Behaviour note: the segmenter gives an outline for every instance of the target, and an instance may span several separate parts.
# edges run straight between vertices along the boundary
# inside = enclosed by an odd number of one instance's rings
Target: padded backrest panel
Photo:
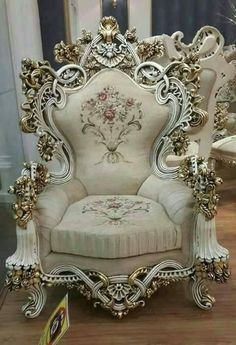
[[[53,114],[54,122],[70,144],[74,152],[76,177],[80,179],[89,194],[135,194],[141,184],[150,174],[150,167],[149,156],[154,141],[168,119],[169,110],[167,106],[158,105],[153,94],[143,89],[124,73],[118,70],[105,69],[97,74],[80,90],[75,93],[68,95],[68,101],[66,106],[62,111],[55,110]]]

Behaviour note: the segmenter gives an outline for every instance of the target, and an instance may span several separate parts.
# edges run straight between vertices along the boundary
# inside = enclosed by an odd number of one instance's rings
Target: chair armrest
[[[33,211],[35,208],[38,196],[43,190],[51,178],[47,168],[42,164],[35,162],[31,162],[29,163],[24,163],[24,168],[21,173],[21,176],[15,181],[14,185],[9,187],[9,193],[12,193],[16,195],[16,201],[13,205],[14,218],[18,226],[23,229],[27,229],[27,224],[33,217]]]
[[[181,181],[175,180],[164,180],[159,178],[155,175],[150,175],[144,182],[138,191],[138,195],[154,200],[160,203],[164,208],[169,217],[173,222],[177,224],[181,224],[191,217],[193,213],[193,209],[194,201],[191,190]]]
[[[51,185],[47,186],[43,192],[39,197],[37,202],[35,216],[38,221],[40,226],[50,229],[54,228],[61,220],[67,208],[73,203],[80,200],[86,196],[87,196],[87,192],[85,188],[81,182],[77,179],[73,179],[68,182],[63,184],[57,185]]]

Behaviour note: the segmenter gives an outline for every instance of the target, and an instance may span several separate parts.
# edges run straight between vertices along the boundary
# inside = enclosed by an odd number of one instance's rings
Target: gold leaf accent
[[[187,135],[184,131],[183,129],[176,129],[170,136],[170,138],[172,142],[174,149],[173,148],[175,155],[180,156],[186,154],[190,141]]]
[[[103,39],[106,43],[112,43],[112,42],[117,34],[120,32],[118,24],[115,18],[111,16],[107,17],[104,17],[101,19],[99,28],[98,33],[102,35]]]
[[[55,60],[60,63],[64,62],[73,63],[77,64],[79,61],[84,52],[86,45],[92,41],[92,33],[88,31],[84,30],[82,30],[82,37],[78,38],[76,42],[77,43],[65,44],[62,40],[61,42],[56,44],[54,48],[54,52]]]
[[[202,260],[198,259],[196,262],[195,267],[195,275],[197,278],[213,280],[217,282],[218,283],[224,283],[229,279],[230,275],[229,265],[228,260],[213,260],[209,262],[205,261],[207,260]]]
[[[182,161],[179,168],[179,178],[185,182],[187,186],[193,189],[193,195],[196,202],[195,207],[197,212],[203,214],[207,220],[213,219],[217,212],[217,204],[220,196],[216,193],[216,186],[220,185],[223,182],[221,178],[217,177],[215,171],[211,170],[207,167],[207,163],[203,160],[205,159],[193,156],[189,156]]]
[[[7,272],[7,275],[5,281],[5,286],[11,291],[19,290],[19,289],[23,288],[27,290],[28,289],[32,286],[37,285],[42,282],[41,281],[41,273],[39,267],[40,266],[26,268],[22,265],[21,269],[16,270],[15,268]]]
[[[228,120],[228,113],[229,103],[227,102],[217,102],[215,107],[214,122],[214,128],[218,131],[220,131],[226,128],[226,124]]]
[[[48,161],[52,160],[53,155],[56,149],[57,144],[54,138],[47,133],[46,133],[42,136],[41,136],[39,140],[37,145],[39,153],[43,160]]]
[[[28,163],[24,163],[24,168],[20,177],[15,181],[14,185],[9,187],[9,193],[16,194],[16,201],[13,205],[13,212],[17,225],[23,229],[27,229],[27,224],[33,217],[33,211],[35,208],[38,194],[40,194],[49,181],[50,175],[47,168],[41,164],[33,162]]]
[[[162,40],[155,38],[156,39],[152,42],[148,42],[144,41],[138,42],[137,47],[137,53],[141,60],[143,62],[154,57],[159,58],[163,56],[164,56],[165,50],[164,44],[163,44]]]
[[[179,64],[173,64],[173,67],[169,70],[168,75],[178,78],[185,86],[188,90],[190,94],[191,98],[191,102],[193,107],[193,111],[191,116],[192,118],[190,122],[191,127],[203,127],[208,120],[208,113],[200,108],[200,105],[204,98],[198,93],[200,88],[200,76],[201,70],[200,61],[198,55],[194,53],[185,54],[185,55],[181,59]]]

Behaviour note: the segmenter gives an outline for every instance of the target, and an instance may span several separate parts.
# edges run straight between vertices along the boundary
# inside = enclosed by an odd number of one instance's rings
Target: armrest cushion
[[[182,181],[176,180],[166,180],[160,179],[154,175],[150,175],[144,182],[140,188],[137,194],[142,196],[156,201],[161,204],[164,208],[169,217],[173,222],[177,224],[181,224],[191,217],[193,213],[194,203],[194,199],[192,195],[192,190],[186,186]]]
[[[61,220],[65,212],[69,205],[87,196],[87,193],[82,183],[78,180],[74,179],[64,184],[58,185],[49,185],[40,195],[37,202],[35,215],[38,220],[40,227],[45,227],[51,229],[55,227]]]

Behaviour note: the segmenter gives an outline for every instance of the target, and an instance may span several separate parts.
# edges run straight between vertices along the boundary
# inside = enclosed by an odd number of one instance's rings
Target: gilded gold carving
[[[214,118],[214,126],[215,130],[220,131],[226,128],[226,124],[228,120],[228,113],[229,103],[227,102],[217,102],[216,104]]]
[[[193,111],[191,116],[192,118],[190,122],[191,127],[202,127],[207,122],[208,118],[208,113],[200,108],[200,105],[203,99],[198,92],[200,88],[200,76],[201,70],[200,61],[198,55],[193,53],[189,53],[184,55],[181,59],[180,64],[173,64],[173,66],[169,71],[168,75],[178,78],[183,83],[190,93],[192,106],[193,106]]]
[[[62,40],[61,42],[56,44],[54,48],[54,52],[55,60],[60,63],[64,62],[73,63],[79,63],[79,61],[84,52],[86,45],[92,41],[92,33],[85,30],[82,30],[82,37],[78,38],[75,44],[65,44]]]
[[[21,267],[20,269],[16,269],[14,268],[10,271],[8,271],[5,281],[5,286],[11,291],[18,290],[22,288],[27,289],[28,289],[32,286],[37,285],[41,283],[41,274],[39,269],[40,268],[36,266],[35,268],[29,267],[30,268]]]
[[[17,225],[23,229],[26,229],[28,222],[32,219],[33,215],[33,211],[36,205],[38,193],[39,195],[49,181],[50,176],[46,167],[41,164],[32,162],[30,163],[24,163],[24,168],[20,177],[15,181],[14,185],[9,187],[9,192],[16,195],[16,203],[13,203],[13,212]]]
[[[126,40],[127,41],[131,43],[136,43],[138,39],[137,35],[136,34],[136,28],[132,28],[131,30],[126,30],[125,34],[124,35],[124,36]]]
[[[47,133],[45,133],[45,134],[41,136],[39,140],[37,145],[39,153],[43,160],[48,161],[52,160],[53,155],[56,149],[56,141]]]
[[[198,260],[195,265],[195,274],[197,278],[212,280],[216,281],[218,283],[224,283],[229,279],[230,275],[229,265],[228,260],[219,260],[221,259],[215,260],[214,259],[210,262],[205,261],[207,260],[202,261]]]
[[[103,39],[106,43],[112,43],[112,42],[117,34],[119,33],[119,27],[117,22],[115,18],[111,16],[107,17],[104,17],[101,19],[99,28],[98,33],[102,35]]]
[[[197,212],[202,213],[206,219],[212,219],[216,215],[217,211],[217,205],[219,198],[218,194],[216,194],[216,186],[222,184],[222,179],[216,176],[215,171],[209,169],[206,163],[203,158],[198,158],[194,156],[189,156],[182,161],[180,165],[179,172],[179,178],[185,182],[187,186],[193,189],[193,195],[196,202],[195,207]]]
[[[27,100],[22,104],[22,108],[25,112],[20,121],[20,125],[23,132],[28,133],[36,132],[37,127],[35,123],[35,98],[39,89],[47,82],[53,80],[53,77],[47,67],[51,67],[48,61],[34,61],[28,58],[22,60],[22,71],[20,77],[22,80],[22,90],[25,95]]]
[[[159,39],[155,38],[153,42],[149,42],[143,41],[138,42],[137,47],[137,53],[139,57],[142,62],[146,61],[154,57],[157,58],[164,56],[165,50],[165,49],[164,45],[161,39]]]
[[[175,155],[180,156],[186,154],[190,141],[186,133],[181,129],[176,129],[170,136],[170,138],[172,142],[174,149],[173,148]]]

